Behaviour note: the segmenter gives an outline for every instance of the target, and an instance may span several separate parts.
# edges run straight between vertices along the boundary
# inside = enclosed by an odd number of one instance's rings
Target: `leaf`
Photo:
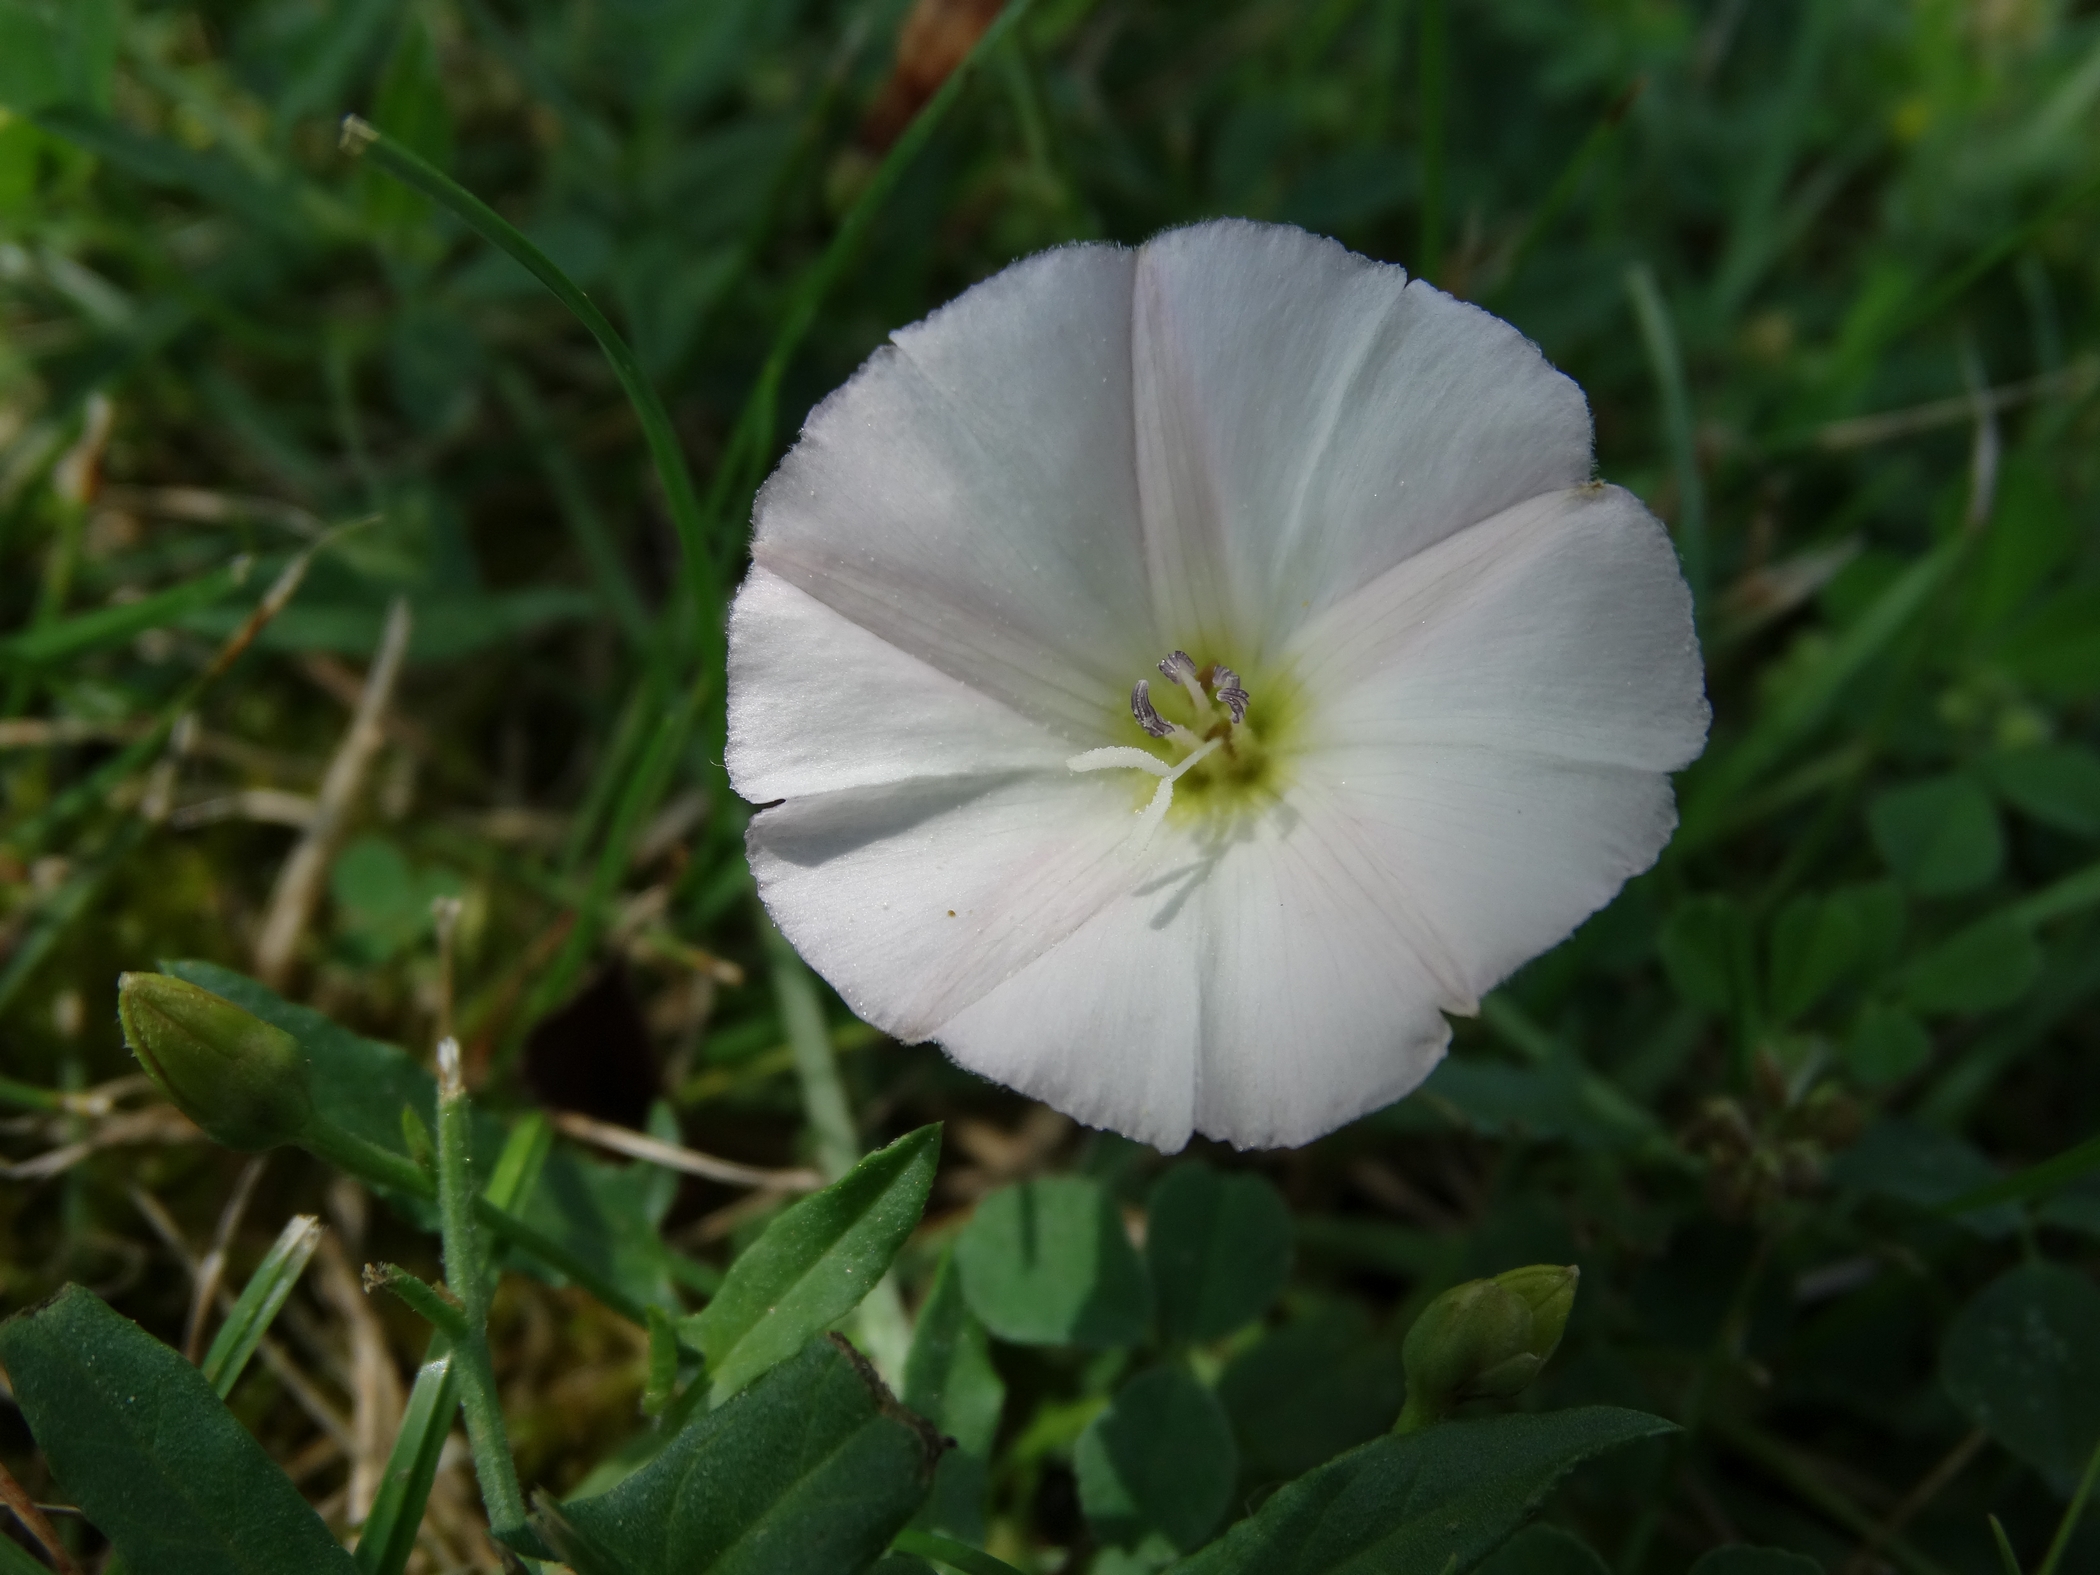
[[[291,1571],[355,1575],[355,1566],[288,1478],[228,1411],[199,1370],[79,1286],[69,1286],[53,1299],[0,1325],[0,1356],[11,1378],[17,1403],[62,1486],[134,1570],[161,1575],[275,1575]]]
[[[1073,1453],[1080,1499],[1088,1521],[1103,1542],[1129,1545],[1156,1531],[1182,1552],[1195,1548],[1216,1529],[1229,1501],[1239,1462],[1229,1420],[1213,1393],[1179,1365],[1154,1368],[1127,1383],[1081,1435]]]
[[[1361,1307],[1345,1303],[1273,1332],[1235,1357],[1218,1382],[1217,1394],[1232,1419],[1244,1464],[1255,1479],[1270,1481],[1294,1477],[1391,1429],[1405,1396],[1397,1341],[1376,1338]]]
[[[938,1160],[941,1130],[937,1124],[920,1128],[862,1160],[841,1179],[777,1215],[758,1240],[735,1260],[719,1292],[705,1308],[685,1321],[707,1358],[717,1405],[768,1369],[804,1348],[810,1339],[853,1309],[876,1284],[922,1215]]]
[[[1670,981],[1685,1002],[1721,1014],[1751,1002],[1751,950],[1748,923],[1739,905],[1731,898],[1712,895],[1692,898],[1676,906],[1658,934],[1658,946]]]
[[[114,0],[0,0],[0,107],[27,114],[59,103],[104,109],[108,108],[118,44],[119,12]]]
[[[1480,1565],[1481,1575],[1609,1575],[1608,1566],[1588,1544],[1556,1527],[1534,1524],[1519,1532]]]
[[[1912,1014],[1899,1008],[1872,1004],[1862,1011],[1840,1052],[1844,1063],[1863,1084],[1872,1087],[1886,1086],[1913,1074],[1928,1062],[1933,1048],[1930,1035]]]
[[[931,1497],[921,1518],[925,1524],[969,1541],[981,1541],[985,1534],[990,1455],[1005,1399],[1005,1384],[991,1363],[987,1331],[967,1307],[951,1248],[942,1258],[933,1283],[919,1314],[904,1374],[904,1403],[956,1443],[940,1460]]]
[[[228,1396],[316,1250],[321,1234],[317,1217],[300,1214],[288,1222],[235,1301],[199,1366],[221,1400]]]
[[[981,1202],[957,1242],[956,1257],[969,1306],[996,1337],[1015,1343],[1103,1348],[1135,1344],[1144,1338],[1151,1315],[1151,1292],[1144,1269],[1110,1198],[1098,1183],[1079,1176],[1041,1178],[994,1192]]]
[[[1842,1185],[1930,1210],[2001,1179],[1996,1168],[1974,1147],[1955,1135],[1902,1118],[1886,1117],[1870,1128],[1859,1142],[1836,1159],[1830,1170],[1831,1180]],[[1977,1209],[1959,1216],[1959,1222],[1982,1236],[2003,1237],[2019,1227],[2019,1215],[2016,1209],[2004,1205]]]
[[[174,624],[192,611],[227,599],[250,578],[251,561],[243,556],[230,565],[130,602],[121,602],[60,618],[0,641],[0,665],[51,666],[126,643],[141,633]]]
[[[1978,921],[1913,959],[1902,971],[1901,982],[1906,1002],[1919,1012],[1944,1014],[1981,1012],[2013,1003],[2027,992],[2041,972],[2043,956],[2029,928],[2009,914],[2000,914]]]
[[[1289,1273],[1292,1251],[1292,1221],[1282,1196],[1265,1177],[1247,1173],[1223,1175],[1201,1163],[1184,1163],[1171,1168],[1151,1190],[1145,1253],[1155,1295],[1162,1339],[1200,1342],[1222,1337],[1260,1316],[1279,1293]]]
[[[1534,1514],[1559,1479],[1582,1461],[1627,1443],[1676,1430],[1661,1418],[1610,1407],[1585,1408],[1446,1423],[1405,1437],[1383,1436],[1288,1484],[1217,1542],[1173,1567],[1173,1575],[1462,1575]]]
[[[1986,761],[1983,768],[1991,785],[2004,799],[2035,820],[2059,830],[2086,837],[2100,836],[2100,752],[2080,744],[2049,744],[2001,753]]]
[[[219,965],[196,961],[163,962],[162,970],[219,994],[295,1036],[308,1054],[316,1103],[335,1125],[396,1154],[409,1154],[401,1123],[404,1105],[429,1129],[435,1122],[435,1083],[429,1073],[399,1048],[355,1034],[312,1009],[287,1002],[255,980]],[[587,1265],[640,1303],[676,1306],[665,1248],[643,1205],[657,1184],[651,1167],[604,1163],[559,1147],[547,1156],[535,1187],[511,1206],[526,1222],[559,1241]],[[474,1122],[474,1161],[477,1175],[493,1176],[507,1141],[503,1123],[477,1107]],[[435,1208],[418,1200],[394,1198],[395,1207],[427,1228],[435,1228]]]
[[[2100,1439],[2100,1291],[2085,1274],[2047,1262],[2030,1262],[2008,1271],[1978,1294],[1956,1315],[1944,1341],[1940,1367],[1942,1382],[1961,1410],[2014,1454],[2035,1468],[2061,1497],[2068,1497]]]
[[[1966,775],[1949,775],[1883,791],[1869,805],[1867,816],[1872,838],[1893,873],[1908,886],[1924,895],[1949,895],[1974,890],[1996,877],[2004,860],[2003,837],[1994,805],[1981,787]]]
[[[721,1406],[691,1423],[648,1464],[611,1491],[554,1508],[544,1503],[536,1520],[548,1541],[582,1575],[852,1575],[879,1559],[925,1497],[940,1448],[937,1434],[893,1401],[867,1364],[842,1339],[818,1338]]]
[[[1796,1552],[1737,1544],[1710,1550],[1693,1564],[1690,1575],[1824,1575],[1824,1566],[1814,1558]]]
[[[1811,1008],[1854,969],[1863,948],[1859,920],[1851,903],[1805,894],[1790,901],[1777,913],[1771,933],[1768,999],[1774,1021],[1785,1025]]]

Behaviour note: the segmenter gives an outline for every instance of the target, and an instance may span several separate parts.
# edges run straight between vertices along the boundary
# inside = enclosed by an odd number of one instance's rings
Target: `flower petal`
[[[1676,825],[1668,773],[1699,754],[1709,718],[1689,599],[1666,534],[1633,497],[1614,488],[1586,487],[1531,501],[1453,537],[1386,574],[1300,632],[1292,668],[1317,711],[1295,769],[1364,827],[1368,867],[1402,893],[1442,943],[1449,1009],[1461,1011],[1512,969],[1556,943],[1654,860]]]
[[[1195,1130],[1248,1148],[1303,1143],[1412,1089],[1435,1064],[1450,1034],[1437,1006],[1445,991],[1408,943],[1420,927],[1389,892],[1368,879],[1354,833],[1321,802],[1306,802],[1208,847],[1181,833],[1159,874],[1108,904],[1070,936],[935,1031],[955,1060],[1072,1114],[1172,1152]]]
[[[761,897],[785,936],[861,1017],[901,1039],[919,1040],[1070,934],[1137,880],[1150,860],[1135,849],[1140,815],[1159,784],[1154,776],[1133,770],[1072,774],[1059,765],[1054,772],[923,780],[792,799],[755,817],[746,838]]]
[[[1323,770],[1330,776],[1377,769],[1382,753],[1396,746],[1479,745],[1508,752],[1663,771],[1678,769],[1699,755],[1710,719],[1689,596],[1668,537],[1637,499],[1617,487],[1586,486],[1535,498],[1447,539],[1364,586],[1300,629],[1289,648],[1288,669],[1315,714],[1305,728],[1312,756],[1340,752]]]
[[[1083,744],[1120,741],[1131,681],[1160,655],[1143,580],[1130,389],[1130,283],[1136,255],[1116,247],[1072,246],[1031,258],[980,284],[922,322],[902,330],[810,416],[799,442],[759,494],[753,559],[886,641]]]
[[[1071,749],[1060,737],[986,694],[886,642],[765,568],[754,565],[735,603],[731,622],[727,765],[735,791],[754,802],[930,777],[983,776],[1023,769],[1059,770]]]
[[[1166,233],[1142,248],[1135,277],[1133,372],[1147,560],[1162,627],[1224,655],[1243,671],[1257,666],[1300,621],[1411,555],[1526,498],[1588,480],[1591,430],[1583,394],[1510,325],[1387,266],[1290,227],[1224,220]]]

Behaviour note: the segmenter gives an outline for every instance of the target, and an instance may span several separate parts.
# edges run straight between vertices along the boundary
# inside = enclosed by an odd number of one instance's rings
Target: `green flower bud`
[[[1406,1434],[1439,1421],[1468,1399],[1511,1397],[1529,1384],[1558,1346],[1573,1302],[1580,1271],[1572,1266],[1533,1265],[1457,1286],[1435,1298],[1417,1319],[1402,1345],[1408,1398],[1395,1430]]]
[[[147,1073],[176,1107],[219,1143],[238,1150],[260,1150],[297,1140],[314,1115],[308,1060],[296,1039],[225,999],[170,975],[127,973],[119,977],[118,1010],[126,1041]]]

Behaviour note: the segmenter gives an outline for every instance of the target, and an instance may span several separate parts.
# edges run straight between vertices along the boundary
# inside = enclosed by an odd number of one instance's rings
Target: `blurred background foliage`
[[[1041,0],[888,166],[883,161],[998,10],[980,0],[0,0],[0,1014],[10,1180],[0,1190],[0,1298],[13,1310],[76,1278],[178,1344],[207,1243],[244,1273],[295,1208],[327,1214],[339,1255],[431,1262],[427,1239],[309,1161],[280,1154],[229,1208],[241,1168],[130,1084],[112,1005],[117,971],[190,956],[254,973],[361,1032],[425,1050],[443,999],[429,899],[460,898],[456,1024],[493,1110],[547,1105],[760,1165],[813,1153],[791,1038],[799,1012],[824,1012],[865,1149],[929,1118],[949,1122],[935,1202],[899,1271],[908,1310],[980,1197],[1043,1171],[1092,1176],[1140,1230],[1158,1156],[1070,1124],[863,1027],[767,945],[721,767],[718,585],[734,587],[752,490],[808,409],[893,330],[1030,250],[1233,213],[1306,225],[1506,315],[1589,391],[1603,476],[1639,490],[1672,526],[1699,599],[1717,721],[1661,867],[1491,999],[1424,1091],[1301,1152],[1207,1158],[1270,1179],[1290,1204],[1294,1270],[1274,1306],[1197,1344],[1236,1435],[1236,1506],[1392,1422],[1400,1334],[1427,1297],[1457,1280],[1539,1260],[1580,1264],[1582,1295],[1539,1397],[1653,1409],[1687,1430],[1588,1467],[1550,1511],[1625,1575],[1678,1570],[1737,1539],[1799,1549],[1833,1572],[1994,1570],[1990,1514],[2033,1566],[2100,1434],[2100,1170],[2048,1161],[2100,1129],[2100,477],[2100,6],[2042,0]],[[1129,1334],[1080,1352],[1017,1332],[987,1346],[972,1426],[981,1463],[952,1520],[1024,1570],[1153,1568],[1126,1524],[1082,1509],[1092,1423],[1132,1362]],[[233,1404],[338,1526],[415,1343],[334,1273],[304,1282],[277,1355]],[[645,1347],[594,1302],[512,1275],[497,1303],[498,1359],[526,1478],[565,1490],[636,1425]],[[703,553],[684,557],[629,408],[591,342],[547,292],[429,203],[337,150],[341,114],[359,111],[498,207],[605,307],[662,391],[703,493]],[[596,1165],[608,1219],[676,1249],[673,1296],[697,1299],[781,1195]],[[489,1561],[466,1476],[446,1470],[418,1556],[432,1569]],[[0,1411],[0,1453],[42,1492],[27,1433]],[[300,564],[297,593],[243,645],[258,599]],[[1533,1539],[1510,1575],[1581,1553]],[[2100,1568],[2091,1527],[2059,1567]]]

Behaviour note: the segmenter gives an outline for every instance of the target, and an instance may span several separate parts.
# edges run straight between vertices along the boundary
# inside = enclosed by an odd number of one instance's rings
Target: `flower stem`
[[[490,1296],[476,1233],[476,1195],[470,1166],[470,1107],[461,1075],[457,1042],[448,1038],[439,1045],[438,1160],[437,1192],[447,1284],[462,1307],[461,1328],[446,1330],[453,1338],[466,1426],[491,1530],[499,1538],[526,1528],[525,1506],[507,1439],[486,1331]]]

